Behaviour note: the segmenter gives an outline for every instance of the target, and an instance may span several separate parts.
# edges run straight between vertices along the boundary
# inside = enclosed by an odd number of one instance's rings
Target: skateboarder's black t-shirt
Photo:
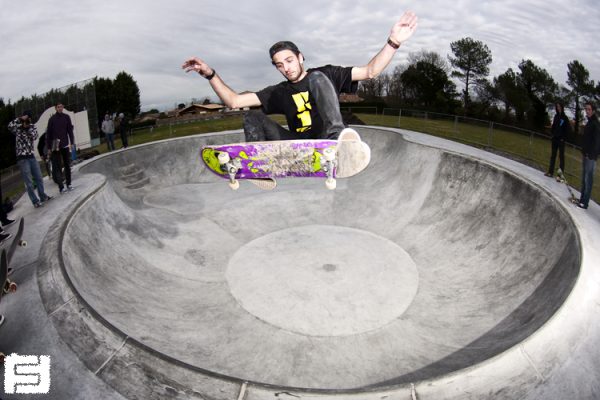
[[[312,100],[307,75],[302,81],[295,83],[287,81],[266,88],[256,93],[261,102],[263,111],[267,114],[285,114],[290,131],[298,134],[298,139],[315,139],[320,138],[324,130],[323,123],[316,105]],[[308,75],[314,71],[320,71],[330,79],[337,94],[344,93],[355,93],[358,86],[357,82],[353,82],[351,78],[352,67],[343,67],[327,65],[322,67],[307,70]]]

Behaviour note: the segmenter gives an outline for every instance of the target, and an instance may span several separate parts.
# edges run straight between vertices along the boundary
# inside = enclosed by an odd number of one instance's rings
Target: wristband
[[[396,50],[399,49],[400,45],[401,44],[397,44],[390,39],[392,38],[388,38],[387,43],[389,45],[394,49]]]
[[[215,69],[212,69],[212,73],[209,75],[204,77],[206,78],[206,79],[210,81],[215,75],[216,73]]]

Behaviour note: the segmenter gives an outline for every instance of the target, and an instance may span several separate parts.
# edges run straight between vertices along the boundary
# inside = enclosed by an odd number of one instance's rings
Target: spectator
[[[587,119],[588,119],[584,129],[582,148],[583,167],[582,175],[581,196],[577,204],[580,208],[587,209],[589,204],[590,199],[593,186],[593,179],[597,157],[600,153],[600,123],[596,114],[596,107],[592,102],[587,102],[584,107]]]
[[[123,146],[123,148],[127,148],[128,146],[128,137],[130,128],[128,119],[125,117],[124,113],[120,113],[118,119],[118,131],[119,131]]]
[[[114,122],[108,113],[104,117],[101,127],[102,132],[105,134],[108,148],[108,152],[109,151],[115,150],[114,139],[114,131],[115,133]]]
[[[34,143],[38,136],[37,130],[31,119],[31,113],[27,110],[22,116],[9,123],[8,128],[16,137],[16,144],[17,162],[30,199],[35,208],[43,206],[44,202],[52,198],[45,194],[41,171],[39,165],[34,155]],[[32,183],[35,182],[38,194],[37,197]]]
[[[74,144],[73,126],[70,117],[64,113],[64,107],[62,103],[58,103],[55,108],[57,112],[49,119],[46,135],[46,146],[51,152],[53,179],[59,186],[61,194],[73,189],[71,178],[71,148]],[[66,179],[66,189],[63,185]]]
[[[552,134],[552,146],[550,163],[548,171],[545,175],[551,177],[554,175],[555,163],[557,152],[559,156],[559,167],[563,174],[565,173],[565,142],[571,129],[570,122],[564,111],[564,106],[560,103],[555,103],[555,109],[556,113],[554,117],[551,130]]]

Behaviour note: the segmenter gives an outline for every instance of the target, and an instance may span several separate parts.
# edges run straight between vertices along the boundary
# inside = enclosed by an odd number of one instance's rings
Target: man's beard
[[[299,70],[295,76],[290,77],[286,76],[286,77],[290,82],[294,82],[298,80],[300,76],[302,76],[304,69],[302,64],[299,64]]]

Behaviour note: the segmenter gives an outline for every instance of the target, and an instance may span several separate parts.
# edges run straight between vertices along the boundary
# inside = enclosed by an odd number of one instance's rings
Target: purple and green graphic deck
[[[327,148],[338,146],[336,140],[292,140],[288,141],[254,142],[220,145],[204,146],[201,150],[201,157],[210,171],[224,178],[229,178],[226,168],[219,163],[218,157],[219,153],[224,152],[228,153],[231,160],[239,160],[241,167],[236,174],[236,179],[258,179],[288,177],[319,177],[326,178],[327,174],[323,169],[325,162],[323,151]]]

